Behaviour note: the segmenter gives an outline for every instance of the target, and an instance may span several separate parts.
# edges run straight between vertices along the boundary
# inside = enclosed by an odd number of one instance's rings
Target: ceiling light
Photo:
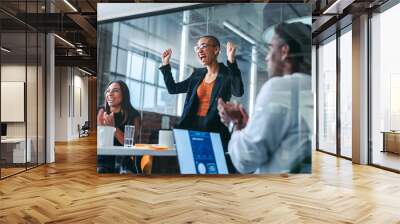
[[[226,21],[224,21],[223,24],[224,26],[236,34],[250,43],[250,44],[255,45],[256,43],[256,41],[252,38],[246,34],[244,33],[240,30],[230,23]]]
[[[78,10],[69,2],[67,1],[69,0],[64,0],[64,1],[74,12],[78,12]]]
[[[331,14],[342,14],[344,9],[346,8],[354,2],[356,0],[337,0],[327,8],[322,14],[326,15]]]
[[[54,34],[55,36],[56,37],[68,45],[73,48],[75,48],[75,45],[74,45],[70,42],[60,36],[56,34]]]
[[[4,47],[1,47],[1,51],[3,51],[7,53],[10,53],[12,51]]]
[[[87,71],[82,69],[78,67],[78,71],[79,70],[84,73],[90,76],[93,75]]]

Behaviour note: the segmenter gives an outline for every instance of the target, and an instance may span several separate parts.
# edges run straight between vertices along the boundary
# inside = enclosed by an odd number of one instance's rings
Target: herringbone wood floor
[[[351,162],[318,152],[313,155],[313,175],[274,176],[184,177],[142,177],[111,175],[98,175],[95,168],[96,154],[95,139],[91,137],[66,144],[57,144],[56,153],[57,163],[40,167],[7,179],[0,181],[0,223],[173,223],[382,223],[400,223],[400,175],[368,166],[351,165]]]

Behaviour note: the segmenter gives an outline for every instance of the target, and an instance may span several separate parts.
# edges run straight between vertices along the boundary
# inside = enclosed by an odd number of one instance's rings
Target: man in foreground
[[[228,146],[228,150],[235,168],[241,173],[311,173],[311,138],[313,123],[313,95],[311,89],[310,62],[311,44],[311,31],[310,26],[298,22],[289,24],[285,23],[279,24],[275,27],[275,33],[268,46],[268,53],[266,59],[268,71],[270,78],[262,87],[255,102],[254,111],[250,118],[242,106],[230,102],[226,103],[220,98],[218,104],[218,109],[221,120],[224,124],[234,129]]]

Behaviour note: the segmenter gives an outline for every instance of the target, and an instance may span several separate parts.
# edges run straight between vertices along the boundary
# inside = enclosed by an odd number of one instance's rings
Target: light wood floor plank
[[[179,176],[150,177],[123,175],[97,175],[96,170],[96,142],[94,136],[68,143],[58,143],[56,147],[56,163],[40,167],[0,181],[0,223],[173,223],[400,223],[400,175],[368,166],[354,165],[349,161],[318,152],[313,152],[313,175],[291,175],[287,177],[277,175],[204,177],[200,176],[179,177]]]

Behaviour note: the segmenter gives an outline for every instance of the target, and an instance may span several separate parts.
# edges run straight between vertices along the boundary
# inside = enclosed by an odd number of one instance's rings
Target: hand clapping
[[[244,106],[235,103],[229,102],[225,103],[221,98],[218,101],[218,109],[221,122],[227,125],[232,121],[236,126],[237,131],[238,130],[243,129],[247,124],[249,118],[247,113],[243,107]]]
[[[97,118],[97,122],[99,126],[110,126],[114,127],[115,125],[114,117],[114,113],[108,114],[103,110],[105,109],[100,109]]]

